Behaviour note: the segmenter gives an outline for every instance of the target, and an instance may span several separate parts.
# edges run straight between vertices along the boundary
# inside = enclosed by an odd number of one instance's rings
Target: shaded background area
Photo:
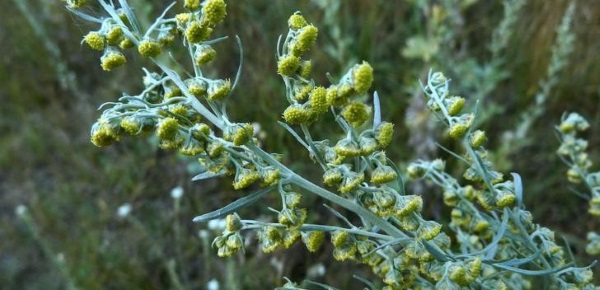
[[[0,200],[0,283],[7,289],[204,289],[210,280],[219,280],[222,289],[264,289],[283,284],[283,275],[299,281],[307,277],[344,289],[353,289],[356,285],[349,272],[369,277],[368,270],[347,263],[332,263],[330,248],[310,256],[300,243],[290,250],[264,256],[252,240],[244,255],[228,260],[219,259],[209,245],[214,235],[205,224],[192,224],[192,217],[223,205],[245,194],[218,180],[191,184],[196,161],[157,149],[155,139],[126,139],[113,147],[97,149],[89,141],[89,128],[99,115],[98,105],[140,88],[141,72],[135,63],[150,64],[132,54],[126,66],[110,73],[100,70],[99,54],[80,44],[83,35],[93,28],[68,13],[59,1],[19,0],[18,9],[0,9]],[[600,229],[600,222],[587,215],[587,202],[571,192],[565,177],[566,168],[554,153],[559,144],[553,130],[564,111],[578,111],[593,125],[587,133],[591,160],[600,165],[600,28],[600,8],[594,0],[578,0],[572,30],[576,41],[563,69],[554,76],[558,80],[543,106],[545,110],[522,139],[509,141],[505,137],[522,123],[521,115],[532,107],[550,61],[557,28],[570,1],[529,0],[516,16],[513,29],[506,34],[506,45],[495,53],[490,51],[494,31],[504,17],[502,1],[451,0],[363,1],[316,0],[288,1],[254,0],[228,4],[228,18],[216,34],[240,36],[244,47],[244,68],[238,89],[234,91],[229,108],[234,120],[259,122],[266,136],[261,140],[267,151],[285,153],[285,163],[316,181],[320,178],[295,142],[276,122],[284,108],[283,85],[276,73],[275,52],[278,36],[287,32],[286,22],[289,15],[298,10],[320,29],[316,48],[311,53],[316,81],[326,85],[326,72],[338,77],[355,62],[367,59],[375,69],[375,88],[382,97],[384,118],[396,123],[396,136],[388,154],[401,167],[418,158],[448,158],[450,166],[458,164],[436,147],[434,141],[454,148],[423,107],[418,80],[423,80],[429,69],[440,70],[453,80],[453,91],[467,98],[471,105],[480,100],[480,127],[487,131],[492,158],[503,172],[520,172],[525,184],[525,203],[539,223],[551,228],[568,239],[582,266],[593,260],[582,251],[586,232]],[[218,58],[211,72],[222,77],[234,77],[240,55],[234,41],[217,44]],[[428,216],[441,221],[449,221],[438,190],[422,184],[409,184],[411,189],[424,196]],[[164,8],[163,1],[130,0],[141,19],[152,19]],[[272,217],[263,206],[242,210],[241,217]],[[319,124],[312,126],[318,138],[339,134],[330,126]],[[311,218],[324,222],[335,222],[327,211],[320,210]],[[177,186],[183,187],[184,195],[176,201],[169,193]],[[319,209],[322,201],[307,197],[304,203]],[[126,216],[117,214],[124,204],[132,209]]]

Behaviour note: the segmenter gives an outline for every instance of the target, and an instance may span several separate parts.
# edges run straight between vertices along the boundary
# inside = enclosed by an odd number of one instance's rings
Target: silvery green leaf
[[[436,260],[441,262],[445,262],[450,260],[448,256],[443,252],[434,244],[424,240],[422,242],[423,245],[426,249]]]
[[[381,115],[380,100],[377,91],[375,91],[374,94],[373,99],[374,115],[373,126],[373,130],[374,130],[378,127],[381,122]]]
[[[520,208],[522,207],[523,193],[523,188],[521,178],[519,174],[512,172],[511,173],[512,177],[513,175],[513,180],[515,193],[517,200],[518,207]]]
[[[309,146],[308,145],[290,126],[283,122],[279,121],[277,122],[283,127],[291,134],[293,135],[298,142],[308,150],[309,150]]]
[[[223,176],[225,173],[221,171],[222,172],[215,173],[207,171],[197,175],[192,178],[192,181],[203,180],[215,177]]]
[[[224,207],[214,211],[198,216],[193,219],[193,222],[203,222],[222,217],[234,212],[241,208],[245,207],[257,201],[274,188],[272,187],[268,187],[241,198],[231,203]]]

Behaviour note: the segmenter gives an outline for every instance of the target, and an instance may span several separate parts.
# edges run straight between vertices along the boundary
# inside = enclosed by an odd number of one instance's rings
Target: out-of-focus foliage
[[[210,280],[217,279],[224,289],[262,289],[279,283],[282,275],[298,280],[307,277],[349,290],[354,283],[342,266],[327,268],[329,254],[311,256],[301,247],[267,257],[254,250],[232,260],[215,260],[215,252],[197,232],[206,226],[190,223],[193,217],[239,197],[228,184],[209,183],[193,184],[186,168],[195,162],[153,148],[152,141],[127,140],[112,148],[98,150],[89,143],[89,127],[98,116],[96,106],[114,98],[120,91],[135,90],[142,71],[128,65],[108,74],[103,71],[93,53],[81,53],[89,48],[78,44],[87,26],[67,12],[59,1],[15,0],[19,9],[0,9],[0,102],[0,249],[0,285],[9,289],[61,289],[72,287],[83,289],[204,289]],[[320,25],[320,38],[311,58],[320,65],[313,68],[315,77],[341,73],[358,60],[367,60],[375,68],[375,84],[383,103],[385,118],[398,124],[389,156],[398,163],[444,154],[432,143],[437,133],[429,122],[418,82],[430,68],[446,71],[448,77],[456,80],[452,88],[473,103],[477,99],[490,144],[488,149],[507,147],[491,158],[522,175],[528,195],[524,201],[539,223],[554,229],[566,237],[583,265],[592,259],[584,254],[586,232],[600,227],[586,215],[587,203],[569,192],[563,169],[554,152],[559,144],[552,130],[564,111],[577,111],[590,122],[589,145],[590,159],[599,163],[600,125],[600,38],[600,9],[594,0],[577,0],[572,31],[576,40],[555,85],[544,104],[545,112],[533,122],[527,134],[530,141],[513,152],[503,142],[503,133],[516,129],[521,114],[534,104],[542,80],[546,79],[557,29],[570,1],[525,0],[507,34],[493,38],[504,16],[502,1],[417,0],[407,1],[342,1],[338,0],[284,1],[255,0],[241,5],[229,4],[229,18],[220,29],[220,34],[239,35],[245,49],[243,74],[232,101],[242,105],[230,107],[234,119],[258,121],[266,134],[261,141],[268,151],[281,152],[300,173],[309,159],[295,160],[299,147],[275,122],[284,108],[283,87],[276,72],[275,48],[281,25],[297,9]],[[163,1],[130,1],[142,18],[152,19],[164,6]],[[215,71],[234,77],[237,58],[217,58]],[[234,41],[218,44],[224,55],[238,55]],[[184,195],[177,201],[168,194],[175,186],[183,186]],[[118,217],[119,208],[127,203],[132,209],[126,217]],[[424,213],[438,218],[435,202]],[[325,277],[316,270],[318,263],[325,263]],[[442,199],[432,192],[427,200]],[[328,134],[330,128],[322,128],[322,135]]]

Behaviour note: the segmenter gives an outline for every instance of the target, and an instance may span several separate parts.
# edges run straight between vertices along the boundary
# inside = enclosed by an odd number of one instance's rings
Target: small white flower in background
[[[65,257],[63,253],[58,253],[56,256],[56,258],[57,262],[62,263],[66,262],[65,261]]]
[[[211,279],[207,284],[207,290],[219,290],[219,284],[218,280],[214,279]]]
[[[198,232],[198,236],[202,239],[207,239],[209,236],[209,232],[206,230],[199,230]]]
[[[321,263],[311,266],[307,271],[307,276],[308,278],[312,278],[321,277],[325,275],[326,271],[325,266]]]
[[[171,196],[172,198],[177,200],[178,199],[182,196],[184,192],[183,193],[183,188],[181,186],[177,186],[171,190]]]
[[[127,217],[131,210],[131,206],[129,203],[125,203],[118,208],[117,213],[118,217],[123,218]]]
[[[266,132],[263,130],[261,130],[261,125],[257,122],[253,122],[252,125],[254,129],[254,137],[258,138],[260,140],[264,140],[267,136]]]
[[[22,205],[19,205],[15,208],[15,212],[17,216],[21,216],[25,215],[27,211],[27,207],[26,206],[21,204]]]
[[[207,226],[208,228],[209,229],[215,231],[221,231],[225,229],[226,225],[226,219],[214,219],[209,221]]]

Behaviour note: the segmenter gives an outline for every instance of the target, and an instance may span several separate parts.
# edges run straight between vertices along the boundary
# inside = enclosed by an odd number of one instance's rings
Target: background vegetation
[[[89,128],[98,116],[96,107],[140,86],[141,72],[134,64],[107,74],[99,67],[98,54],[79,44],[88,26],[67,12],[59,1],[16,0],[9,9],[0,9],[0,198],[0,289],[204,289],[212,278],[219,281],[222,289],[264,289],[283,284],[283,275],[297,281],[307,277],[344,289],[356,288],[346,264],[330,268],[330,249],[325,248],[317,255],[309,255],[302,245],[266,257],[251,243],[243,256],[227,260],[219,259],[209,245],[213,235],[204,224],[192,224],[191,218],[243,195],[219,180],[191,184],[195,161],[156,148],[154,139],[130,139],[106,149],[95,148],[89,141]],[[242,80],[232,99],[233,119],[259,122],[265,134],[261,140],[268,151],[285,153],[286,163],[309,176],[311,162],[304,158],[295,142],[275,123],[284,107],[283,86],[276,72],[275,51],[278,35],[286,33],[285,23],[290,14],[299,10],[321,30],[315,51],[311,51],[315,74],[325,84],[327,71],[337,77],[356,61],[368,60],[375,69],[375,85],[384,103],[384,118],[396,123],[396,135],[389,155],[400,167],[417,158],[448,157],[434,142],[452,147],[426,112],[417,82],[431,68],[442,71],[453,80],[453,91],[460,92],[473,104],[479,100],[481,126],[488,132],[493,158],[504,172],[520,172],[525,184],[525,203],[539,223],[548,226],[567,239],[582,265],[593,260],[583,252],[585,232],[600,229],[600,221],[589,218],[586,201],[571,192],[565,177],[566,168],[554,153],[559,144],[553,130],[564,111],[578,111],[593,125],[588,135],[591,160],[600,165],[600,37],[600,8],[595,0],[578,0],[570,33],[575,37],[573,52],[564,59],[566,66],[552,76],[558,81],[542,105],[544,110],[522,137],[508,139],[521,122],[523,113],[535,106],[535,97],[547,75],[553,45],[558,44],[556,30],[571,0],[528,0],[514,18],[514,25],[502,34],[506,42],[499,49],[490,49],[494,33],[504,17],[503,1],[451,0],[360,1],[320,0],[283,1],[255,0],[228,4],[228,18],[218,33],[225,35],[240,35],[245,50]],[[222,76],[234,76],[239,54],[235,42],[221,42],[214,72]],[[426,184],[408,184],[413,191],[424,195],[428,215],[442,221],[449,219],[447,213],[441,212],[441,194]],[[142,19],[151,19],[165,7],[163,1],[130,0]],[[268,215],[264,207],[248,208],[241,216]],[[172,199],[170,191],[180,185],[185,192],[180,200]],[[118,210],[123,204],[132,206],[127,217],[119,217]],[[318,208],[322,201],[306,200]],[[130,55],[130,63],[143,60]],[[314,219],[327,220],[326,212]],[[330,129],[319,128],[324,137]],[[317,270],[323,265],[325,274]]]

